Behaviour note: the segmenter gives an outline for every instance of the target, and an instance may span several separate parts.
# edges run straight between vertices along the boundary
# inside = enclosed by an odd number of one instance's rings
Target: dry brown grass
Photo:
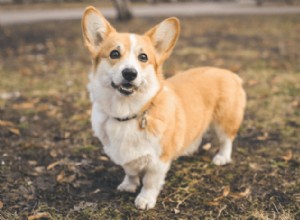
[[[216,147],[201,151],[194,156],[181,158],[173,163],[166,182],[155,209],[146,212],[136,210],[133,204],[135,195],[116,192],[115,188],[122,179],[123,172],[103,155],[100,144],[92,135],[89,122],[89,112],[90,106],[85,88],[90,62],[87,53],[82,44],[79,21],[48,23],[7,27],[0,27],[0,119],[3,123],[0,127],[0,201],[4,204],[0,211],[0,219],[19,219],[48,212],[50,219],[240,219],[300,219],[300,207],[298,198],[300,181],[299,167],[300,163],[299,142],[300,112],[300,51],[300,27],[299,16],[257,16],[255,17],[199,17],[182,19],[182,34],[172,57],[165,65],[166,74],[170,75],[179,70],[197,66],[211,65],[227,68],[236,72],[243,78],[248,97],[247,109],[244,123],[237,139],[233,155],[233,163],[224,167],[213,166],[210,162]],[[120,30],[145,32],[145,28],[155,24],[159,19],[139,19],[126,24],[114,23]]]

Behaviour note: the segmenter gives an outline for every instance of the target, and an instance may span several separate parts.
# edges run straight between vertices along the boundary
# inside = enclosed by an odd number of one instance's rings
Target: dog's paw
[[[229,157],[227,157],[221,154],[216,154],[218,155],[215,155],[212,162],[216,165],[221,166],[221,165],[225,165],[231,162],[231,158]]]
[[[132,193],[136,192],[138,185],[137,185],[133,183],[126,182],[122,182],[117,188],[118,191],[126,192],[130,192]]]
[[[154,198],[149,197],[145,197],[142,195],[138,195],[136,199],[135,200],[135,206],[139,209],[144,210],[148,210],[154,208],[156,203],[156,199]]]

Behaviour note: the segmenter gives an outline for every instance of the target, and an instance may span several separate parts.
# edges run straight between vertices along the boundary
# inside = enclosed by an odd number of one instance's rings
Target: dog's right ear
[[[82,19],[82,30],[83,34],[84,42],[89,51],[93,57],[96,57],[99,51],[100,46],[104,39],[106,39],[111,32],[115,32],[115,30],[99,11],[94,7],[90,6],[85,9]]]

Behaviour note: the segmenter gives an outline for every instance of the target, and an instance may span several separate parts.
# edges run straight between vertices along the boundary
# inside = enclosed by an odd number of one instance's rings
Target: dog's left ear
[[[175,45],[179,35],[180,31],[180,24],[178,19],[174,17],[173,17],[166,19],[145,33],[145,35],[149,37],[151,40],[155,48],[156,52],[158,55],[158,63],[160,64],[166,60],[168,58],[172,51]]]
[[[102,43],[108,36],[110,33],[115,32],[115,30],[99,11],[95,8],[92,6],[90,6],[85,9],[82,19],[82,29],[84,41],[87,48],[93,57],[97,56],[97,54]]]

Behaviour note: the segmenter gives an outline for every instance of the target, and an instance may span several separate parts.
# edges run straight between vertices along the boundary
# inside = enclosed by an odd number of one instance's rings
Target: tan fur
[[[160,80],[162,89],[155,98],[148,103],[144,109],[148,107],[151,102],[152,108],[148,115],[148,122],[147,130],[154,135],[162,135],[161,142],[163,147],[162,160],[167,161],[171,160],[179,156],[200,136],[207,130],[209,125],[214,122],[218,123],[227,135],[233,140],[235,137],[242,120],[245,106],[245,93],[242,87],[242,80],[235,74],[227,70],[209,67],[191,69],[176,75],[166,80],[161,76],[161,70],[163,62],[167,59],[175,45],[180,31],[178,18],[170,18],[165,21],[175,22],[174,28],[175,36],[168,48],[160,48],[161,44],[155,43],[153,37],[158,25],[151,29],[143,35],[136,35],[141,46],[140,51],[145,51],[149,57],[149,63],[153,65],[157,71],[158,77]],[[94,7],[88,7],[84,15],[82,24],[85,43],[95,60],[94,69],[102,58],[107,58],[111,49],[117,49],[115,43],[117,39],[125,45],[125,49],[121,50],[122,57],[126,57],[126,53],[130,48],[129,34],[119,33],[111,26],[97,10],[96,13],[103,19],[108,28],[107,39],[96,52],[92,47],[91,42],[87,36],[85,17],[90,13],[95,11]],[[119,61],[117,60],[112,60],[112,65]]]
[[[96,46],[98,42],[94,41],[91,40],[91,36],[89,36],[88,31],[88,27],[87,29],[88,23],[88,17],[89,15],[94,13],[98,15],[102,22],[105,23],[106,28],[108,29],[107,33],[103,36],[97,36],[103,38],[109,37],[108,36],[108,34],[111,33],[116,32],[116,31],[103,16],[98,10],[91,6],[90,6],[85,9],[85,12],[82,19],[82,30],[85,45],[91,54],[94,59],[98,54],[99,49],[95,49],[98,47]]]
[[[243,114],[245,106],[245,94],[242,88],[242,80],[235,74],[226,70],[209,67],[192,69],[170,78],[164,82],[164,86],[169,89],[160,93],[153,102],[153,108],[149,115],[149,131],[153,133],[158,133],[162,134],[162,145],[164,149],[161,156],[162,160],[171,160],[179,156],[200,136],[207,130],[209,125],[214,122],[218,123],[233,141],[243,118]]]
[[[172,52],[180,32],[179,22],[177,18],[170,18],[163,21],[142,35],[123,33],[118,33],[101,14],[94,7],[88,7],[83,15],[82,26],[84,41],[93,59],[93,70],[89,87],[91,97],[93,103],[92,124],[95,133],[103,143],[105,151],[114,162],[123,166],[126,176],[118,188],[121,191],[135,192],[140,183],[138,175],[143,174],[143,188],[134,202],[139,209],[148,209],[153,208],[167,172],[172,161],[178,157],[196,151],[203,135],[210,125],[214,126],[220,142],[220,150],[213,159],[213,163],[217,165],[224,165],[231,162],[232,143],[242,122],[246,103],[246,96],[242,86],[242,80],[235,74],[227,70],[211,67],[194,68],[178,74],[168,79],[163,78],[162,65]],[[130,68],[138,72],[133,80],[128,79],[123,71]],[[118,50],[120,54],[118,58],[110,57],[110,53],[114,50]],[[134,84],[135,90],[123,87],[130,82]],[[146,55],[148,59],[141,59],[139,55]]]

